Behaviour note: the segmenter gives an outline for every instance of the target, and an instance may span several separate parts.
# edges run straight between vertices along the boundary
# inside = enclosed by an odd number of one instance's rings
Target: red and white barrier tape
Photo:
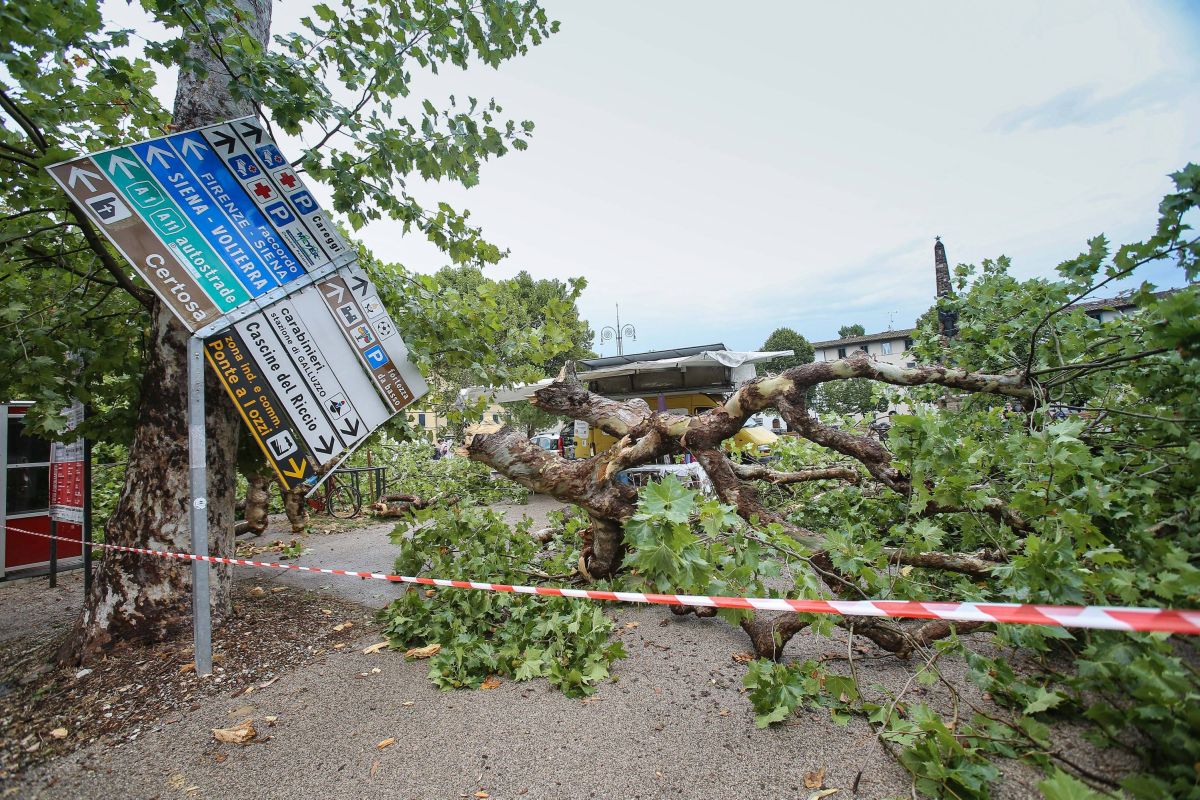
[[[313,567],[138,548],[102,543],[94,544],[110,550],[186,560],[354,577],[442,587],[633,603],[801,612],[854,616],[936,619],[1023,624],[1200,635],[1200,611],[1126,607],[1033,605],[1029,604],[949,602],[808,600],[804,599],[703,596],[604,591],[504,584],[394,575],[384,573]],[[73,543],[80,541],[6,526],[8,531]]]

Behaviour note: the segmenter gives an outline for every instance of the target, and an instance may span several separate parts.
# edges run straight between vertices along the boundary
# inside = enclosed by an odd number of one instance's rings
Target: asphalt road
[[[809,798],[804,774],[824,768],[824,787],[840,789],[830,797],[870,800],[910,796],[910,778],[884,750],[867,724],[857,718],[842,727],[821,710],[800,713],[785,724],[765,730],[756,729],[751,708],[741,689],[745,666],[731,657],[747,647],[743,633],[716,619],[677,618],[657,607],[611,606],[630,657],[615,664],[615,677],[585,701],[568,699],[541,681],[502,684],[493,690],[441,692],[427,680],[425,664],[388,651],[365,655],[361,649],[382,639],[376,627],[364,619],[357,644],[282,676],[276,683],[239,698],[220,695],[181,713],[181,719],[146,730],[134,741],[99,741],[69,756],[30,771],[17,787],[19,796],[33,798],[227,798],[245,800],[260,798],[644,798]],[[388,570],[396,553],[382,525],[341,534],[309,536],[304,564]],[[341,595],[364,605],[364,617],[404,589],[384,582],[292,573],[261,572],[241,578],[257,583],[300,586]],[[909,678],[911,667],[888,657],[860,662],[862,684],[880,683],[896,689]],[[846,640],[801,635],[788,648],[793,658],[837,658],[846,652]],[[216,743],[210,731],[251,718],[266,742],[244,745]],[[1033,774],[1021,766],[1008,766],[1000,797],[1036,797]],[[509,508],[509,515],[542,514],[554,504],[542,498],[529,507]],[[915,687],[911,696],[941,705],[948,701],[933,688]],[[964,683],[951,664],[947,672],[954,682]]]

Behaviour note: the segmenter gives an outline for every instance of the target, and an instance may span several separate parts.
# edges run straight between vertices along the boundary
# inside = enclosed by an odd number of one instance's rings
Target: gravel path
[[[731,657],[747,647],[742,633],[720,621],[673,617],[663,608],[610,605],[630,656],[614,668],[616,678],[585,700],[570,700],[541,682],[508,683],[488,691],[439,692],[426,678],[427,666],[388,651],[365,655],[361,649],[382,639],[377,628],[367,623],[352,647],[330,653],[246,697],[219,696],[182,711],[180,721],[127,743],[97,742],[69,756],[31,770],[15,788],[18,796],[34,798],[414,798],[809,798],[804,773],[825,768],[824,786],[841,790],[832,796],[868,800],[909,796],[909,777],[886,753],[862,719],[840,727],[825,713],[801,713],[784,725],[759,731],[740,685],[746,668]],[[303,564],[390,570],[395,553],[383,524],[340,534],[309,536]],[[387,603],[404,588],[378,581],[249,570],[245,579],[261,585],[287,584],[334,593],[372,609]],[[887,658],[861,661],[862,684],[881,683],[896,689],[909,677],[911,667]],[[796,659],[845,656],[847,641],[801,635],[788,650]],[[210,729],[233,725],[248,717],[268,741],[247,746],[215,743]],[[1034,797],[1033,776],[1021,767],[1007,767],[1004,797]],[[503,507],[513,521],[526,512],[540,522],[556,502],[536,496],[530,505]],[[941,703],[934,689],[917,688],[909,696]]]

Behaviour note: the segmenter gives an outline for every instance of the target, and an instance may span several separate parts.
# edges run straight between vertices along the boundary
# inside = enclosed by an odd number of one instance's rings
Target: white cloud
[[[1019,274],[1044,274],[1102,230],[1116,239],[1141,238],[1152,228],[1157,201],[1170,187],[1165,175],[1194,157],[1200,140],[1200,60],[1193,46],[1197,24],[1174,5],[1081,2],[980,4],[625,3],[546,3],[550,15],[563,21],[563,32],[515,63],[420,80],[417,94],[495,96],[512,116],[538,123],[531,148],[487,165],[478,188],[431,185],[420,192],[472,210],[472,219],[513,255],[493,272],[500,277],[525,268],[538,277],[585,276],[590,282],[581,307],[595,328],[612,323],[617,301],[646,349],[720,340],[736,348],[756,347],[776,325],[786,324],[815,339],[833,336],[841,323],[904,327],[932,301],[932,237],[942,234],[953,263],[1010,254]],[[423,271],[436,270],[446,259],[417,237],[399,238],[397,224],[379,221],[359,233],[379,255]],[[308,6],[292,3],[277,8],[276,31],[293,25]]]

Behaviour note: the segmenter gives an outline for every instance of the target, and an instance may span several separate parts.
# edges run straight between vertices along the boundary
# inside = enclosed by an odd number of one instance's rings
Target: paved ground
[[[82,603],[83,595],[83,571],[78,569],[60,573],[57,577],[57,586],[51,590],[46,576],[12,580],[0,584],[0,644],[25,637],[53,635],[71,626]]]
[[[295,563],[313,566],[392,572],[399,549],[389,541],[388,535],[397,525],[390,521],[346,533],[312,534],[305,537],[305,546],[309,551]],[[271,573],[269,579],[274,583],[322,591],[332,591],[345,598],[373,608],[384,607],[407,589],[404,585],[366,579],[360,580],[342,577],[289,571],[281,574]],[[503,512],[509,523],[516,523],[523,515],[533,518],[535,528],[545,526],[547,512],[563,507],[557,501],[542,495],[532,495],[526,504],[499,504],[494,509]],[[282,535],[288,528],[280,518],[277,531],[271,528],[259,537],[244,540],[252,544],[263,545],[280,538],[290,539],[292,534]]]
[[[21,797],[49,798],[409,798],[537,798],[808,798],[804,772],[825,768],[825,787],[841,789],[833,798],[909,797],[909,780],[859,719],[838,727],[825,713],[800,714],[784,726],[758,731],[740,684],[746,668],[730,657],[747,646],[743,634],[718,620],[677,619],[658,607],[614,607],[630,657],[615,666],[616,679],[584,701],[567,699],[541,681],[504,684],[491,691],[439,692],[426,678],[427,667],[390,652],[365,655],[362,648],[382,639],[373,625],[363,623],[357,645],[287,674],[268,687],[235,699],[225,694],[188,709],[130,742],[97,742],[72,755],[32,770],[17,788]],[[299,563],[389,570],[395,554],[384,525],[336,535],[307,537],[312,550]],[[253,572],[245,580],[299,585],[336,593],[374,609],[384,604],[403,588],[380,582],[300,574]],[[892,658],[861,660],[862,683],[899,687],[910,671]],[[250,717],[268,742],[246,746],[215,743],[210,729],[234,724]],[[796,659],[845,654],[846,640],[800,636],[788,649]],[[1002,797],[1037,797],[1027,770],[1009,767]],[[509,517],[542,516],[554,503],[540,498],[532,506],[507,508]],[[940,703],[946,700],[918,686],[910,696]]]

